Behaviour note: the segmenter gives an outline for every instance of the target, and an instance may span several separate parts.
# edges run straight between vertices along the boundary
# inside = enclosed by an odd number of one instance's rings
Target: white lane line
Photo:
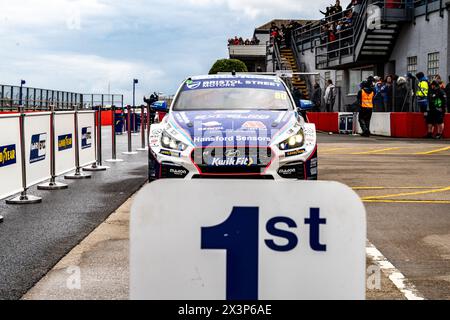
[[[373,244],[367,241],[366,249],[366,253],[369,258],[376,264],[380,267],[380,268],[388,277],[399,290],[405,296],[407,300],[425,300],[425,298],[421,295],[413,284],[390,262],[383,255]]]

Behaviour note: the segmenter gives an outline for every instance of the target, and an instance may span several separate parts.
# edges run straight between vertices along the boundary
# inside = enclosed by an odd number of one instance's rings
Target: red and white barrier
[[[427,135],[427,127],[423,113],[390,113],[374,112],[371,121],[371,133],[377,135],[403,138],[421,138]],[[320,113],[310,112],[306,115],[308,116],[308,121],[316,124],[317,130],[328,132],[339,133],[339,128],[340,116],[347,113],[340,113],[334,112],[326,113]],[[450,114],[445,114],[445,129],[443,135],[444,138],[450,138]],[[359,125],[357,122],[357,132],[361,132]]]

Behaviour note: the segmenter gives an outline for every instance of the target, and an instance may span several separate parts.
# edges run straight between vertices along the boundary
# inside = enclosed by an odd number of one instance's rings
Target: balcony
[[[266,44],[260,44],[258,45],[231,45],[228,47],[229,51],[229,54],[230,58],[235,59],[239,59],[260,58],[264,58],[265,60],[266,54]]]

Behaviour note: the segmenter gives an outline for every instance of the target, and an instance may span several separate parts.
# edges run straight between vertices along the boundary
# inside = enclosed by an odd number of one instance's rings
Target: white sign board
[[[24,123],[25,133],[25,153],[26,165],[27,187],[37,184],[50,178],[51,146],[50,136],[51,114],[50,112],[41,112],[37,113],[29,113],[25,115]]]
[[[83,167],[93,163],[96,161],[95,148],[95,111],[78,111],[78,130],[79,152],[80,166]]]
[[[74,114],[73,110],[68,112],[55,112],[55,161],[56,175],[58,176],[75,169],[75,143],[74,136],[75,138],[74,121]]]
[[[365,299],[365,258],[366,220],[364,206],[356,193],[344,185],[334,182],[235,180],[160,180],[145,186],[136,197],[131,212],[130,299],[220,300],[335,299]]]
[[[20,124],[19,115],[0,115],[0,199],[4,198],[19,192],[23,191],[22,184],[22,170],[20,136]]]

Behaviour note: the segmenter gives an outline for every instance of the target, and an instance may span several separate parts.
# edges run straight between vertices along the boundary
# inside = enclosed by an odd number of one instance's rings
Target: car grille
[[[268,147],[259,148],[255,147],[229,148],[223,147],[206,147],[196,149],[192,152],[191,157],[192,162],[195,164],[202,174],[210,174],[214,175],[227,174],[231,175],[236,174],[247,175],[245,174],[258,175],[264,173],[264,171],[270,164],[272,160],[272,150]]]

